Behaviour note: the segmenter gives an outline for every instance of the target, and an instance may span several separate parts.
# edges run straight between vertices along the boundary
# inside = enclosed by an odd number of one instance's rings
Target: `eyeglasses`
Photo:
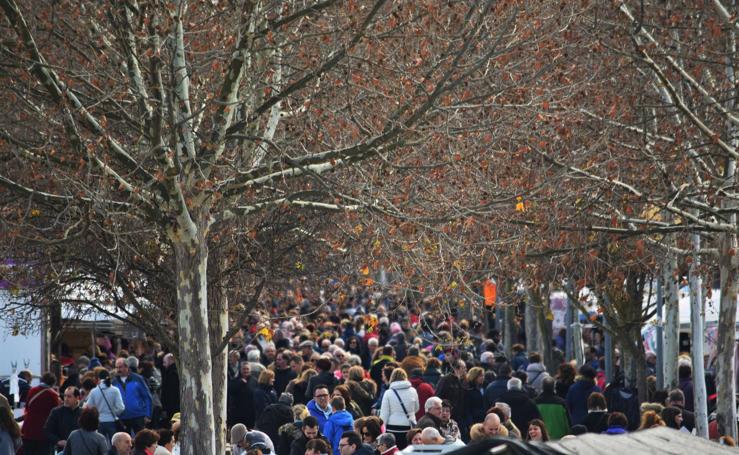
[[[330,396],[327,394],[322,394],[318,395],[315,395],[314,398],[324,398]]]
[[[366,437],[370,437],[371,435],[370,433],[366,432],[362,432],[362,434],[361,432],[362,436]]]
[[[350,446],[351,445],[347,443],[345,444],[340,443],[338,447],[341,448]]]

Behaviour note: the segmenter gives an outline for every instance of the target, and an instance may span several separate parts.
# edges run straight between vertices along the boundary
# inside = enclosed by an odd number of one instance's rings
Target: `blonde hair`
[[[466,379],[467,379],[467,382],[474,385],[477,379],[485,374],[483,369],[480,367],[473,367],[468,371]]]
[[[275,378],[275,374],[272,370],[264,369],[260,374],[258,380],[258,384],[263,385],[270,385],[270,380],[272,380]]]
[[[389,382],[404,381],[408,379],[407,373],[401,368],[397,368],[392,371]]]

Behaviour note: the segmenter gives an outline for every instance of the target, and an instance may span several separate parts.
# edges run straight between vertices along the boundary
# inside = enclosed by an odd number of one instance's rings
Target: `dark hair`
[[[586,364],[585,364],[580,367],[579,374],[584,377],[594,380],[596,376],[596,372],[590,365]]]
[[[550,376],[546,376],[542,381],[541,385],[542,387],[542,391],[545,392],[549,393],[553,393],[555,389],[555,379]]]
[[[72,393],[75,398],[79,398],[80,396],[80,390],[78,387],[74,386],[68,386],[65,391],[68,390],[72,391]]]
[[[443,399],[442,402],[442,408],[454,409],[453,408],[453,406],[450,400],[446,399]]]
[[[316,363],[317,368],[321,369],[319,370],[327,371],[331,369],[331,360],[330,360],[326,358],[319,358]]]
[[[148,429],[143,429],[135,435],[133,444],[135,449],[139,450],[143,450],[152,445],[158,442],[159,436],[155,431]]]
[[[683,391],[680,389],[675,389],[669,392],[668,398],[671,403],[678,402],[685,404],[685,397]]]
[[[576,374],[576,370],[571,364],[567,363],[562,363],[559,367],[556,375],[559,380],[565,383],[570,383],[574,381]]]
[[[687,364],[680,364],[678,368],[678,375],[680,379],[686,379],[691,377],[692,375],[692,369],[691,365]]]
[[[497,372],[497,376],[501,378],[506,378],[510,377],[512,373],[512,369],[510,365],[507,363],[503,363],[498,367]]]
[[[413,439],[416,435],[422,431],[422,429],[418,428],[411,428],[406,434],[406,438],[408,445],[411,445]]]
[[[15,440],[20,438],[20,429],[17,422],[15,420],[12,412],[9,408],[5,407],[0,407],[0,429],[3,429],[9,433],[11,440]]]
[[[97,408],[93,407],[86,407],[83,408],[78,421],[80,428],[86,431],[97,431],[99,424],[99,414]]]
[[[570,430],[571,434],[576,436],[580,435],[585,434],[589,431],[588,430],[586,426],[581,424],[576,424],[578,425],[573,425]]]
[[[316,438],[307,442],[305,447],[306,451],[311,450],[316,451],[323,454],[330,453],[331,448],[326,441],[320,438]]]
[[[313,389],[313,393],[314,395],[316,391],[320,389],[327,389],[328,391],[329,387],[325,384],[317,384]]]
[[[92,379],[88,378],[83,381],[81,387],[85,390],[89,392],[90,391],[96,386],[95,381]]]
[[[159,444],[163,446],[168,444],[174,440],[174,434],[171,430],[165,429],[160,429],[158,430],[159,440]]]
[[[612,412],[609,416],[607,422],[608,426],[619,426],[625,428],[628,426],[628,419],[623,413],[619,412]]]
[[[528,359],[530,363],[540,363],[541,361],[541,355],[537,352],[531,352],[529,355],[529,359]]]
[[[534,426],[536,426],[540,428],[542,435],[542,441],[547,442],[545,441],[549,441],[549,437],[547,429],[545,424],[543,420],[539,419],[532,419],[528,424],[529,427]],[[530,438],[528,434],[528,427],[527,430],[526,440],[529,440]]]
[[[55,385],[57,380],[56,376],[52,373],[51,372],[47,372],[43,374],[41,378],[41,382],[42,382],[50,387]]]
[[[318,426],[318,422],[316,418],[314,416],[310,415],[306,416],[303,420],[303,428],[308,427],[313,428]]]
[[[525,351],[525,347],[521,344],[514,344],[512,347],[512,351],[516,353],[522,352]]]
[[[353,431],[347,431],[342,434],[341,439],[347,439],[347,443],[350,445],[355,445],[359,449],[362,445],[362,441],[361,437],[357,432]]]
[[[512,377],[514,377],[520,379],[524,386],[528,381],[528,375],[525,371],[519,370],[517,371],[512,373]]]
[[[433,367],[434,368],[440,368],[442,364],[440,360],[436,357],[432,357],[428,359],[427,364],[427,368]]]
[[[109,373],[108,371],[103,369],[98,373],[98,377],[100,381],[104,382],[104,383],[107,387],[111,387],[111,382]]]
[[[376,416],[369,416],[363,421],[364,428],[370,435],[373,441],[383,432],[381,428],[382,424],[381,420]]]
[[[393,347],[389,345],[385,345],[382,350],[382,355],[392,356],[393,354]]]
[[[682,410],[679,408],[670,406],[663,409],[661,415],[662,418],[667,426],[674,429],[678,429],[680,428],[675,421],[675,419],[677,416],[682,414]]]
[[[594,392],[589,395],[587,402],[587,409],[597,409],[604,410],[608,407],[604,395],[598,392]]]
[[[346,408],[346,404],[344,399],[342,396],[338,396],[333,398],[330,403],[332,408],[335,410],[343,410]]]

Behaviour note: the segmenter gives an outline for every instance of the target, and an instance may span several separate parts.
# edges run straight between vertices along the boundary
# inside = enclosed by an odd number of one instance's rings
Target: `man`
[[[442,422],[441,418],[442,412],[442,399],[438,397],[434,396],[427,399],[424,409],[426,414],[417,422],[416,428],[422,428],[432,427],[438,430],[442,427]]]
[[[460,447],[464,447],[465,445],[462,441],[442,436],[436,428],[428,427],[421,431],[421,439],[424,446],[434,445],[438,446],[442,446],[437,453],[442,453],[453,450]]]
[[[19,397],[19,401],[24,404],[27,400],[27,395],[31,388],[32,376],[31,372],[27,370],[22,370],[17,375],[18,379]],[[0,382],[0,394],[6,397],[12,409],[12,408],[16,407],[15,395],[10,393],[11,378],[9,377]]]
[[[531,387],[535,392],[536,396],[542,393],[542,381],[550,375],[546,372],[546,367],[542,362],[541,355],[535,352],[531,352],[528,359],[529,363],[526,369],[527,379],[527,385]]]
[[[483,429],[485,434],[489,437],[494,437],[498,436],[500,432],[500,428],[501,424],[499,416],[497,414],[490,412],[492,413],[487,414],[483,423]]]
[[[79,428],[78,420],[81,414],[80,401],[80,392],[78,388],[74,386],[70,386],[65,389],[63,396],[63,404],[53,409],[45,423],[44,430],[49,442],[56,451],[62,451],[66,445],[66,441],[72,431]]]
[[[133,434],[137,433],[143,429],[151,416],[152,410],[152,399],[146,379],[139,375],[131,371],[130,365],[135,363],[129,359],[118,358],[115,363],[116,371],[117,374],[112,381],[112,385],[118,388],[120,392],[125,406],[125,410],[120,416],[120,420],[124,426],[125,430]]]
[[[241,423],[249,427],[253,427],[255,419],[254,413],[253,400],[254,391],[257,386],[257,381],[251,375],[251,366],[249,362],[245,361],[240,364],[240,376],[229,382],[227,392],[227,417],[228,425],[231,426]]]
[[[297,377],[297,373],[289,366],[290,356],[286,351],[281,351],[275,355],[274,366],[275,378],[274,385],[275,391],[278,396],[284,392],[289,382]]]
[[[274,362],[277,352],[275,344],[272,342],[268,342],[265,346],[262,353],[260,361],[264,365],[268,365]]]
[[[506,362],[498,367],[497,376],[486,388],[484,392],[485,406],[486,409],[493,406],[507,390],[507,382],[511,377],[512,369]]]
[[[169,353],[162,358],[163,364],[161,394],[161,398],[162,408],[165,414],[163,417],[168,421],[175,414],[180,411],[179,377],[174,355]]]
[[[370,369],[370,376],[375,382],[379,388],[383,385],[382,377],[382,372],[385,365],[391,362],[395,362],[394,350],[392,346],[387,345],[382,348],[382,353],[379,357],[374,360]]]
[[[692,431],[695,427],[695,414],[692,412],[685,409],[685,397],[681,389],[674,389],[669,393],[667,401],[667,405],[678,408],[682,411],[682,415],[683,419],[682,424],[687,430]]]
[[[310,378],[307,385],[305,399],[309,400],[313,397],[315,390],[318,385],[323,385],[328,388],[329,393],[333,393],[333,389],[338,383],[338,381],[332,372],[332,363],[329,358],[321,357],[316,363],[318,374]]]
[[[347,431],[342,436],[340,440],[339,447],[340,455],[374,455],[375,451],[369,444],[363,444],[360,435],[354,431]]]
[[[123,432],[119,432],[114,434],[111,440],[111,447],[107,454],[108,455],[130,455],[133,446],[131,436],[127,433]]]
[[[441,378],[436,388],[436,395],[443,400],[449,400],[453,409],[452,417],[458,422],[462,422],[464,418],[464,393],[463,382],[466,376],[467,370],[465,362],[461,360],[457,360],[452,363],[452,372]]]
[[[170,430],[166,429],[162,429],[158,430],[159,436],[158,445],[153,455],[171,455],[175,445],[174,433]]]
[[[567,409],[566,401],[555,393],[555,380],[548,376],[542,380],[542,393],[535,401],[546,427],[550,438],[556,440],[570,433],[570,418]]]
[[[542,417],[535,403],[530,399],[528,395],[523,389],[523,384],[521,380],[514,377],[509,380],[507,385],[508,391],[500,397],[499,401],[508,404],[511,408],[511,419],[515,426],[520,429],[527,429],[530,421]]]
[[[399,452],[396,443],[395,436],[391,433],[384,433],[377,438],[377,449],[380,455],[393,455]]]
[[[264,432],[273,441],[279,441],[279,428],[283,425],[293,422],[293,412],[291,407],[293,403],[293,398],[292,394],[285,392],[280,395],[277,403],[268,405],[260,415],[256,419],[256,429]]]
[[[679,389],[683,392],[685,401],[684,402],[685,408],[692,413],[694,410],[694,387],[692,377],[692,366],[688,363],[680,363],[678,369],[679,385]]]
[[[228,381],[238,378],[240,373],[240,363],[241,359],[240,354],[238,350],[233,350],[229,352],[228,358],[227,377]]]
[[[313,346],[313,342],[309,340],[305,340],[299,344],[299,346],[301,353],[301,357],[304,362],[309,362],[314,352]]]
[[[24,452],[25,455],[48,455],[51,447],[44,432],[44,425],[50,414],[53,409],[61,404],[61,400],[53,387],[56,383],[56,377],[50,373],[45,373],[41,379],[41,383],[28,391],[23,424],[21,430]]]
[[[313,399],[308,402],[307,408],[310,413],[310,415],[317,419],[320,430],[323,434],[325,425],[333,410],[329,403],[329,390],[327,386],[322,384],[318,384],[314,392]]]
[[[290,368],[295,375],[299,376],[302,371],[302,368],[304,364],[303,358],[298,354],[292,354],[289,360]],[[282,354],[285,355],[285,353]]]
[[[290,455],[304,455],[306,450],[305,447],[308,441],[318,438],[324,439],[328,444],[328,442],[323,436],[320,431],[317,419],[312,416],[308,416],[303,419],[302,432],[301,436],[293,441],[290,447]]]

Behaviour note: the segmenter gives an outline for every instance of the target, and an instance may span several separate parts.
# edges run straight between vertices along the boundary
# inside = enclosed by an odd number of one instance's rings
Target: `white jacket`
[[[420,408],[418,396],[416,391],[409,381],[396,381],[391,383],[389,388],[383,395],[380,411],[380,417],[386,425],[407,426],[414,426],[416,422],[415,414]],[[402,400],[403,407],[398,399]]]
[[[114,422],[117,416],[124,412],[125,406],[120,392],[118,388],[114,386],[107,387],[104,382],[102,382],[90,392],[86,402],[85,407],[91,406],[98,409],[100,422]]]

